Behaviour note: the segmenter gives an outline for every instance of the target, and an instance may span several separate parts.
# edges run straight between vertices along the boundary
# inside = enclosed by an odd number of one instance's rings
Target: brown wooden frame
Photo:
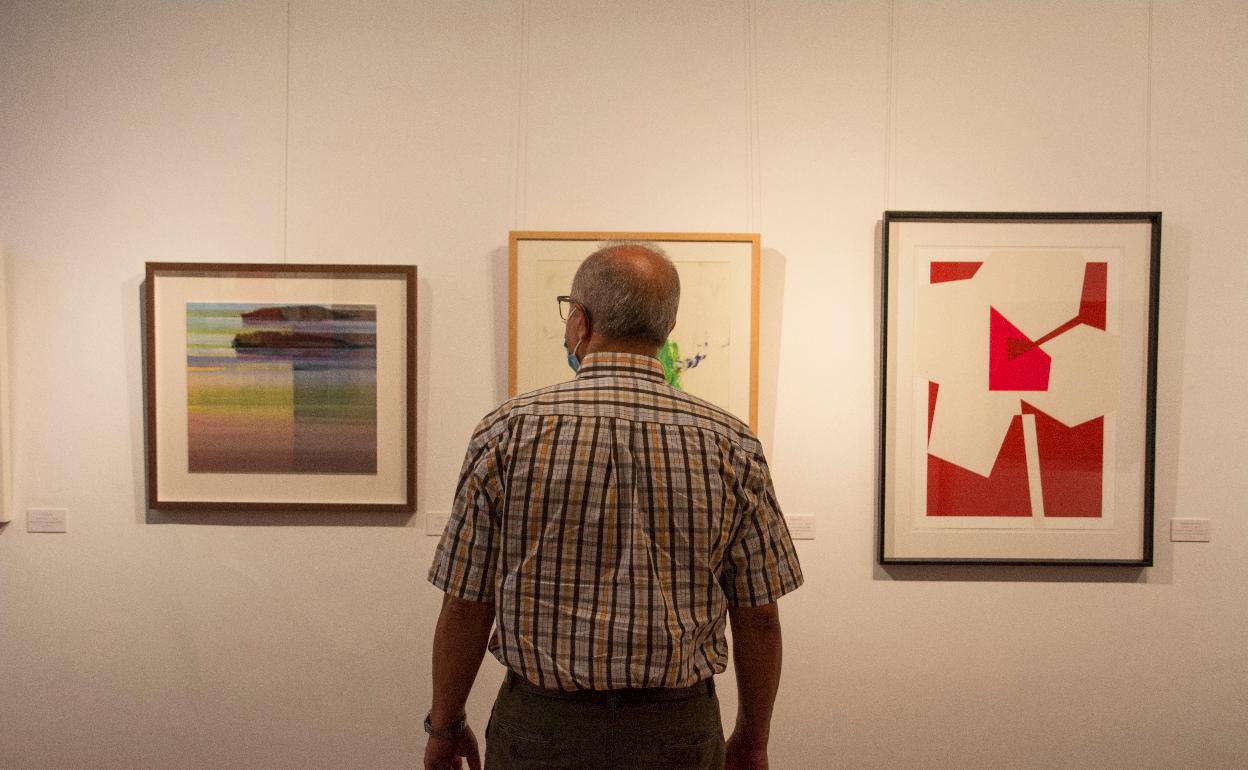
[[[553,240],[598,242],[621,240],[654,242],[661,245],[665,242],[746,242],[751,243],[750,356],[748,425],[757,431],[758,417],[759,320],[760,265],[760,235],[756,233],[692,233],[613,231],[511,231],[509,235],[509,357],[508,383],[509,395],[517,394],[518,292],[517,279],[519,242],[527,240]]]
[[[416,267],[411,265],[347,265],[148,262],[146,266],[144,290],[144,325],[145,392],[147,455],[147,495],[149,509],[171,511],[414,512],[416,497],[416,413]],[[403,500],[392,503],[353,503],[294,500],[286,502],[234,500],[201,500],[163,499],[158,484],[158,432],[156,346],[156,308],[158,279],[165,276],[223,278],[304,278],[330,280],[375,279],[390,277],[404,282],[405,360],[402,365],[406,382],[404,401],[405,423],[403,437],[405,448]]]

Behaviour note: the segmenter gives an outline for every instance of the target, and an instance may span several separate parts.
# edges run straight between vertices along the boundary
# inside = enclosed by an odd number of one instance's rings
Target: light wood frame
[[[613,231],[514,231],[509,234],[509,393],[514,396],[519,392],[552,382],[524,382],[519,363],[520,336],[526,323],[520,308],[520,294],[521,274],[527,269],[526,256],[521,254],[525,247],[547,242],[562,244],[575,241],[582,246],[578,249],[579,259],[584,259],[604,242],[617,241],[634,241],[651,242],[672,251],[679,251],[683,245],[700,244],[740,244],[748,247],[748,303],[735,312],[748,314],[748,405],[741,410],[731,409],[753,429],[757,431],[758,411],[758,394],[760,235],[744,233],[692,233]],[[543,309],[548,302],[550,312],[554,312],[554,296],[541,298]],[[689,295],[689,286],[684,286],[681,294]],[[672,257],[679,266],[681,260],[678,254]]]

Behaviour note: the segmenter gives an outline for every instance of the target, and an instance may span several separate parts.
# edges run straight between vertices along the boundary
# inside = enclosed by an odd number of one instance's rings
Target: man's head
[[[577,270],[571,288],[571,296],[577,305],[565,325],[565,341],[570,351],[582,346],[581,355],[598,351],[632,352],[653,355],[664,342],[675,324],[680,292],[679,278],[674,266],[660,248],[651,244],[632,242],[610,243],[591,254]]]

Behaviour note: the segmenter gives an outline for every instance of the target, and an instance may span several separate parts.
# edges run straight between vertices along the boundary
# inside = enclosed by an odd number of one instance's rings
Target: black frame
[[[1154,535],[1154,482],[1157,360],[1161,227],[1162,213],[1158,211],[1146,212],[992,212],[887,210],[883,213],[881,247],[880,343],[880,383],[877,493],[877,562],[882,565],[992,565],[1149,567],[1153,565]],[[1150,224],[1146,381],[1142,537],[1141,558],[1128,560],[1064,559],[904,558],[886,555],[887,433],[888,395],[887,391],[889,351],[888,347],[890,227],[894,222],[990,222],[1001,223],[1056,222],[1069,223],[1092,222],[1137,222]]]

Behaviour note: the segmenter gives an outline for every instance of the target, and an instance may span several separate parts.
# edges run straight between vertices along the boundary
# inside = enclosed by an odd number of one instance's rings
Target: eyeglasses
[[[568,321],[575,306],[579,306],[582,310],[582,312],[586,312],[584,308],[583,304],[568,295],[561,295],[556,298],[558,304],[559,312],[561,320]]]

